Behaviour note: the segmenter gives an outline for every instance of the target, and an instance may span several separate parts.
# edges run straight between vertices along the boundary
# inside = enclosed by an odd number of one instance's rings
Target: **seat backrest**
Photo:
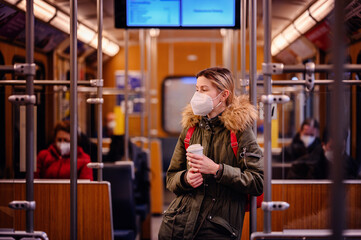
[[[124,135],[113,135],[111,138],[111,142],[109,147],[109,151],[107,155],[104,159],[104,162],[113,162],[122,160],[124,156]]]
[[[162,150],[162,163],[163,173],[165,173],[168,169],[175,147],[177,143],[178,139],[177,137],[167,137],[165,138],[161,138]]]
[[[149,153],[144,150],[133,143],[130,144],[131,154],[131,158],[134,164],[135,170],[135,198],[136,204],[145,204],[149,205],[150,203],[150,170],[149,157]]]
[[[117,164],[104,164],[103,173],[103,177],[104,181],[109,181],[111,185],[112,204],[113,220],[113,227],[115,230],[124,229],[130,229],[136,231],[136,217],[134,195],[134,167],[133,162],[129,161],[124,161]]]

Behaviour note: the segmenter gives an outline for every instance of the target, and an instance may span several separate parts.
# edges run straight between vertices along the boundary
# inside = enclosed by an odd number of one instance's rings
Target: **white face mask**
[[[326,157],[328,161],[332,162],[333,160],[333,151],[331,150],[326,150],[325,153],[325,157]]]
[[[212,99],[211,97],[206,94],[201,93],[196,91],[191,100],[190,103],[194,114],[197,115],[204,116],[208,114],[214,109],[218,107],[222,102],[219,102],[214,108],[213,105],[213,100],[217,99],[220,95],[222,92],[219,95]]]
[[[107,123],[108,130],[109,129],[113,130],[114,129],[116,125],[116,121],[114,120]]]
[[[300,137],[306,147],[308,147],[314,142],[315,138],[314,136],[301,135]]]
[[[69,155],[70,151],[70,142],[57,142],[56,145],[57,147],[60,152],[61,156],[64,156]]]

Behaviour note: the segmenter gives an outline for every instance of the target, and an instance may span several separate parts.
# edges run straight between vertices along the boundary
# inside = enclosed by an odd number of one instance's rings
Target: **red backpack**
[[[236,135],[232,130],[230,135],[231,141],[231,146],[235,156],[237,156],[238,146]],[[189,145],[190,141],[195,129],[195,127],[190,127],[187,132],[186,136],[184,140],[185,149],[187,149]],[[263,192],[262,195],[258,196],[257,197],[257,208],[260,208],[263,200]],[[248,212],[250,208],[250,197],[251,197],[248,193],[247,197],[247,201],[245,207],[245,211]]]

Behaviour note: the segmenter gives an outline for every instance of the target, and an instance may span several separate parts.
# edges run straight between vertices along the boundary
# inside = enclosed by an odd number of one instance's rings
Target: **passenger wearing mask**
[[[261,195],[263,191],[263,154],[252,131],[252,127],[257,118],[257,110],[250,103],[247,96],[235,97],[234,78],[228,69],[215,67],[203,70],[197,74],[196,91],[190,103],[184,110],[182,122],[183,128],[175,148],[167,174],[166,180],[167,188],[176,194],[176,198],[172,202],[164,214],[158,237],[159,240],[170,239],[241,239],[247,194]],[[203,148],[203,155],[187,152],[186,148],[188,144],[200,144]],[[194,131],[190,137],[190,129]]]
[[[114,112],[109,112],[106,114],[105,125],[103,128],[103,137],[106,138],[111,138],[113,136],[114,130],[116,126],[116,117]]]
[[[40,151],[37,157],[37,170],[34,174],[34,178],[53,179],[70,179],[70,122],[66,120],[57,123],[54,129],[54,141],[47,149]],[[90,161],[89,155],[85,153],[82,148],[78,146],[77,151],[77,173],[78,179],[86,179],[93,180],[93,173],[92,169],[88,168],[87,165]]]
[[[292,140],[292,143],[288,146],[284,147],[279,157],[280,162],[283,158],[285,162],[291,162],[303,156],[312,152],[316,147],[321,145],[321,142],[318,136],[319,134],[319,125],[316,119],[307,118],[309,119],[304,120],[301,126],[300,130]]]
[[[293,163],[289,172],[288,173],[288,179],[330,179],[331,168],[333,164],[334,160],[333,147],[333,142],[328,131],[326,129],[323,135],[323,140],[322,145],[317,146],[311,153],[304,156],[297,160]],[[346,138],[347,134],[345,132],[344,139],[342,157],[343,162],[344,166],[344,179],[357,179],[360,171],[360,163],[347,154],[345,150]]]

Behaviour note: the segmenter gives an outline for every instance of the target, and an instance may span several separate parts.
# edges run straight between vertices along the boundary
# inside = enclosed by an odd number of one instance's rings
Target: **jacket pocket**
[[[248,148],[244,147],[242,149],[242,153],[241,151],[240,156],[241,161],[243,161],[244,168],[247,169],[248,169],[247,163],[247,159],[249,159],[249,157],[256,158],[258,161],[262,156],[259,154],[247,151],[247,149]]]
[[[174,210],[167,210],[164,214],[163,219],[159,233],[159,239],[183,239],[183,235],[189,212],[186,212],[184,207],[182,207],[182,208]]]
[[[183,235],[185,227],[186,222],[187,224],[187,219],[189,215],[190,208],[186,206],[188,206],[189,199],[187,198],[182,197],[179,202],[176,201],[165,211],[163,215],[163,219],[159,232],[159,239],[183,239]]]
[[[215,217],[210,217],[206,218],[212,223],[218,227],[216,228],[222,229],[224,233],[231,237],[232,238],[237,238],[239,233],[239,231],[235,228],[230,225],[226,220],[218,216],[213,216]]]

